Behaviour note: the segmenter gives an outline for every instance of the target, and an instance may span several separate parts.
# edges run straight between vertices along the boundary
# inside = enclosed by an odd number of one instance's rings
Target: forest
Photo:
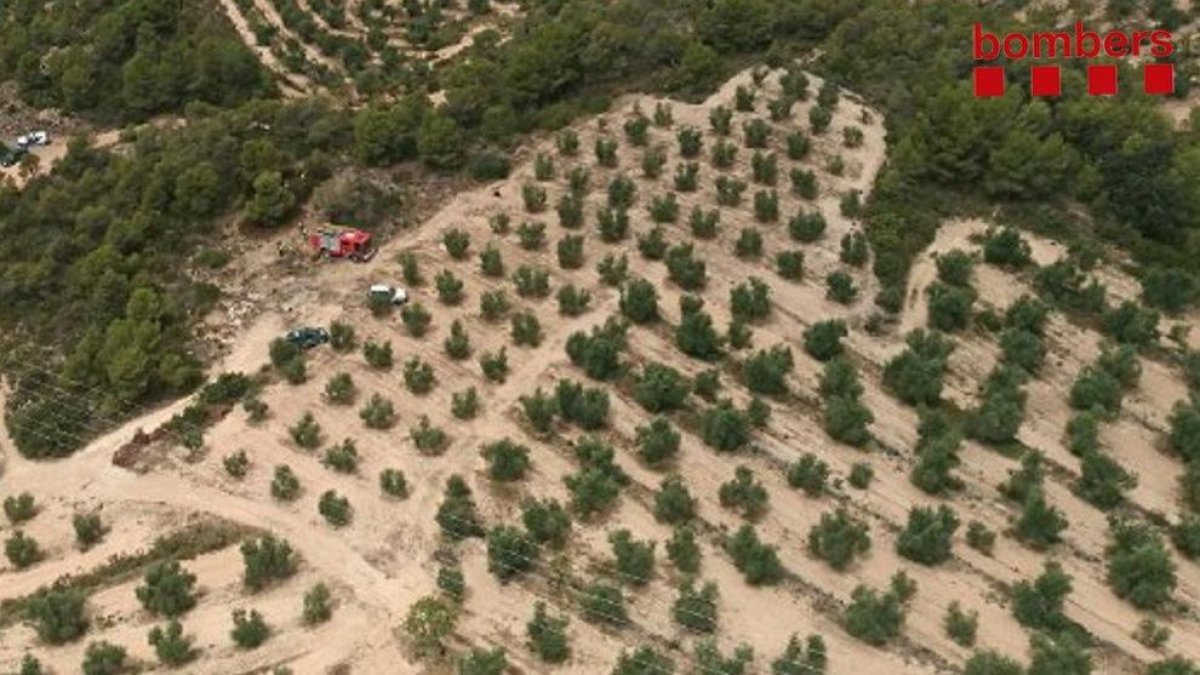
[[[9,402],[16,439],[28,453],[39,456],[70,453],[69,437],[89,427],[90,414],[113,415],[139,404],[188,391],[202,380],[203,365],[192,356],[189,326],[215,301],[220,289],[185,281],[179,265],[228,222],[265,228],[283,226],[318,185],[344,166],[385,167],[416,161],[432,172],[466,171],[483,181],[507,175],[510,154],[527,131],[557,129],[582,114],[604,111],[615,94],[634,89],[693,99],[708,93],[733,71],[755,62],[777,66],[820,47],[816,70],[863,95],[887,112],[890,157],[862,214],[883,289],[873,301],[886,312],[899,311],[909,265],[947,215],[1002,210],[1001,219],[1067,240],[1105,239],[1128,248],[1144,268],[1184,281],[1168,301],[1174,311],[1194,303],[1200,205],[1200,120],[1177,131],[1146,96],[1130,92],[1108,100],[1083,96],[1081,65],[1067,63],[1061,99],[1031,101],[1016,81],[1002,100],[977,100],[970,95],[970,25],[979,20],[999,31],[1014,24],[1015,1],[983,7],[948,0],[911,5],[899,0],[666,0],[660,1],[532,0],[509,41],[483,38],[432,75],[447,103],[435,108],[421,91],[367,101],[347,117],[334,99],[279,100],[270,78],[210,2],[134,0],[106,3],[19,1],[0,7],[0,77],[16,79],[24,101],[38,107],[59,107],[99,122],[132,122],[169,112],[185,116],[186,126],[137,132],[130,152],[117,155],[76,141],[53,174],[33,179],[24,190],[0,186],[0,316],[6,350],[60,366],[62,382],[29,381]],[[106,391],[57,438],[46,421],[64,413],[36,394],[52,386]],[[351,209],[378,212],[367,202]]]

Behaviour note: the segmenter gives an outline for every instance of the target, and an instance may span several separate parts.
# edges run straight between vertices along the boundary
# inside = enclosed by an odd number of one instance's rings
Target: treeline
[[[138,121],[160,113],[176,111],[192,100],[225,106],[234,105],[272,92],[273,84],[254,56],[240,40],[215,2],[179,0],[122,0],[115,2],[70,2],[48,3],[38,0],[18,0],[0,6],[0,79],[17,81],[22,98],[37,108],[60,108],[110,122]]]
[[[0,188],[0,333],[5,334],[3,368],[21,373],[21,364],[33,364],[40,369],[22,377],[9,403],[9,426],[21,451],[32,456],[62,455],[72,450],[100,417],[127,412],[133,404],[186,392],[200,382],[202,366],[191,353],[191,322],[209,309],[220,293],[214,286],[189,282],[181,273],[191,252],[218,235],[215,219],[239,207],[254,224],[274,225],[289,217],[295,207],[332,174],[337,153],[351,142],[351,129],[343,113],[323,102],[260,102],[227,112],[195,108],[185,127],[171,130],[143,129],[128,154],[98,151],[75,139],[53,174],[33,180],[20,192],[9,185]],[[51,376],[44,370],[61,364],[61,376]]]
[[[963,46],[974,22],[981,21],[1001,32],[1019,28],[1003,6],[991,9],[944,1],[911,6],[889,0],[880,0],[841,24],[828,43],[823,63],[832,76],[884,106],[894,144],[890,160],[880,177],[867,210],[868,230],[876,252],[875,271],[887,287],[879,303],[889,309],[897,308],[912,256],[930,243],[941,219],[970,207],[986,213],[994,203],[1007,204],[1014,219],[1064,238],[1102,236],[1131,249],[1145,265],[1199,269],[1194,252],[1199,242],[1193,228],[1200,205],[1200,183],[1196,163],[1200,157],[1200,129],[1193,125],[1179,132],[1156,107],[1157,99],[1140,94],[1131,83],[1115,98],[1088,97],[1082,63],[1063,61],[1063,96],[1058,99],[1029,99],[1026,65],[1009,67],[1009,90],[1003,99],[977,99],[971,92],[971,52]],[[1066,207],[1080,203],[1088,205],[1095,224],[1075,225]],[[1136,83],[1141,73],[1122,64],[1121,82]],[[1180,96],[1186,91],[1187,69],[1179,74]]]

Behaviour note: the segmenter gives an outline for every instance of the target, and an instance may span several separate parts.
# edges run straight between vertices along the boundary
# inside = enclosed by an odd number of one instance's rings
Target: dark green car
[[[0,167],[11,167],[19,163],[21,159],[28,151],[15,147],[10,147],[0,144]]]
[[[285,340],[302,348],[309,349],[327,343],[330,338],[328,331],[324,328],[304,327],[289,331],[285,336]]]

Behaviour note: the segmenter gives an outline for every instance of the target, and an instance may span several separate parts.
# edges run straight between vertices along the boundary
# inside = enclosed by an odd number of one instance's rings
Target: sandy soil
[[[370,371],[359,354],[310,353],[308,383],[270,386],[263,394],[273,416],[254,426],[236,411],[207,433],[205,459],[189,464],[177,448],[159,470],[139,475],[112,466],[109,455],[138,428],[153,428],[185,405],[182,401],[133,420],[66,461],[30,465],[8,449],[3,494],[32,488],[47,507],[28,529],[52,551],[47,561],[21,573],[0,567],[0,598],[17,597],[69,570],[92,567],[104,552],[77,555],[69,546],[69,513],[81,503],[112,509],[114,528],[103,552],[143,546],[151,532],[188,514],[208,514],[273,531],[290,540],[305,559],[301,576],[264,596],[245,596],[237,589],[238,555],[223,551],[192,562],[206,595],[184,623],[207,649],[195,672],[248,672],[284,661],[301,673],[319,673],[344,663],[355,673],[419,672],[396,629],[412,602],[433,590],[441,539],[433,519],[447,476],[464,475],[487,523],[519,523],[522,497],[568,498],[562,478],[577,468],[563,440],[535,438],[519,423],[518,398],[565,377],[587,379],[568,362],[563,348],[570,334],[601,323],[617,310],[618,292],[601,285],[594,265],[607,253],[627,253],[631,274],[655,282],[667,321],[677,322],[679,295],[661,264],[642,259],[630,240],[614,245],[599,240],[594,219],[609,180],[619,172],[637,178],[638,198],[630,212],[632,236],[651,228],[646,208],[653,196],[670,190],[676,157],[675,129],[688,124],[706,131],[699,192],[679,195],[680,223],[663,227],[670,242],[692,241],[685,222],[693,204],[713,208],[717,170],[707,162],[709,108],[731,103],[735,86],[752,83],[744,72],[700,106],[673,103],[674,129],[651,128],[651,144],[668,147],[669,161],[661,179],[641,179],[640,151],[626,143],[620,127],[635,104],[650,115],[655,99],[629,96],[602,120],[580,123],[580,156],[560,158],[547,138],[529,150],[555,156],[557,179],[546,183],[550,207],[544,214],[524,214],[520,188],[534,179],[531,164],[519,165],[511,179],[459,194],[445,209],[385,247],[370,265],[314,265],[261,301],[272,310],[245,315],[245,329],[217,369],[252,371],[267,360],[267,342],[286,327],[348,320],[361,338],[391,341],[397,364],[391,372]],[[719,583],[721,645],[751,644],[762,672],[794,633],[820,632],[829,644],[831,673],[940,673],[956,668],[970,653],[945,637],[941,619],[953,599],[980,613],[979,645],[1024,657],[1029,637],[1012,617],[1002,587],[1038,574],[1045,559],[1003,535],[989,558],[956,541],[954,560],[934,570],[903,561],[893,552],[910,506],[939,503],[909,483],[917,413],[881,390],[881,364],[902,349],[903,331],[871,337],[863,331],[875,285],[867,267],[849,270],[862,290],[860,300],[848,308],[825,299],[825,274],[839,268],[840,237],[859,226],[839,214],[840,195],[851,188],[868,192],[885,155],[882,116],[861,125],[862,104],[844,94],[832,125],[802,162],[787,161],[781,145],[786,129],[805,122],[811,101],[797,103],[793,122],[773,123],[772,148],[780,157],[780,224],[754,223],[749,150],[740,147],[733,173],[749,182],[742,206],[722,208],[720,236],[694,244],[709,270],[705,304],[722,330],[730,321],[729,289],[753,275],[772,286],[773,316],[754,327],[754,349],[786,343],[796,358],[789,400],[772,403],[772,420],[749,451],[726,457],[712,452],[685,423],[682,450],[673,467],[697,497],[704,559],[701,578]],[[524,624],[539,598],[570,615],[573,656],[564,672],[608,673],[622,648],[649,641],[687,664],[694,639],[670,620],[677,577],[662,548],[671,531],[652,517],[653,495],[663,474],[640,465],[633,452],[636,428],[651,418],[621,390],[609,389],[613,408],[605,435],[633,480],[613,512],[597,523],[577,524],[564,560],[571,577],[584,582],[603,575],[611,560],[606,533],[621,527],[659,543],[656,579],[643,589],[626,589],[634,625],[618,633],[584,622],[571,593],[554,589],[549,560],[523,579],[501,586],[487,570],[485,545],[477,540],[456,545],[469,588],[453,647],[502,645],[521,672],[545,672],[525,646]],[[1144,615],[1116,598],[1104,583],[1105,517],[1069,492],[1078,461],[1062,448],[1066,392],[1076,373],[1098,354],[1099,337],[1056,316],[1049,327],[1051,353],[1045,375],[1028,386],[1031,404],[1019,440],[1044,452],[1057,470],[1048,481],[1049,497],[1071,520],[1065,544],[1051,554],[1076,580],[1067,611],[1097,637],[1098,673],[1134,673],[1157,656],[1129,637]],[[1150,360],[1118,421],[1104,427],[1105,447],[1142,477],[1131,497],[1137,506],[1174,516],[1178,462],[1155,451],[1170,403],[1187,394],[1179,374]],[[867,453],[838,445],[822,431],[815,392],[821,366],[802,351],[801,337],[806,326],[839,315],[852,326],[846,345],[861,368],[879,447]],[[743,520],[720,505],[716,492],[742,463],[770,490],[770,510],[756,523],[760,537],[776,546],[792,578],[773,588],[749,588],[718,545],[720,533],[735,530]],[[439,304],[431,285],[410,292],[433,313],[433,328],[422,340],[408,337],[397,318],[373,319],[362,305],[367,284],[400,278],[392,259],[402,250],[416,255],[428,280],[447,268],[466,282],[466,299],[457,308]],[[866,648],[838,626],[840,609],[860,582],[880,587],[900,568],[919,585],[901,640],[883,649]],[[969,442],[963,451],[964,490],[949,501],[963,521],[975,518],[1002,533],[1015,513],[995,489],[1017,462]],[[490,243],[500,249],[509,272],[524,263],[546,267],[554,290],[569,282],[593,292],[592,310],[574,319],[557,315],[553,300],[518,299],[509,282],[479,275],[477,253]],[[842,505],[871,524],[872,552],[843,574],[806,553],[806,535],[823,513]],[[556,266],[552,247],[564,233],[552,212],[571,166],[590,168],[584,268],[568,272]],[[130,584],[97,593],[89,605],[116,618],[88,635],[124,643],[139,657],[149,658],[144,636],[150,621],[137,607]],[[959,336],[947,381],[947,398],[967,406],[997,357],[995,341],[974,333]],[[310,410],[323,428],[323,447],[348,437],[356,442],[362,461],[356,476],[334,473],[288,439],[286,428]],[[353,375],[361,401],[377,392],[394,402],[400,421],[389,431],[366,430],[353,407],[323,403],[324,383],[339,371]],[[480,294],[501,287],[540,320],[545,339],[536,347],[512,346],[507,323],[487,323],[477,310]],[[914,272],[913,295],[900,322],[904,330],[922,325],[933,252],[978,248],[969,239],[985,222],[948,223]],[[530,447],[534,475],[514,487],[489,482],[479,447],[507,435]],[[635,373],[647,361],[664,361],[691,375],[708,366],[680,356],[667,329],[634,327],[626,358]],[[475,358],[452,362],[440,346],[455,318],[468,330],[475,355],[507,346],[512,373],[502,385],[484,381]],[[280,633],[257,652],[234,653],[226,636],[230,608],[259,607]],[[832,494],[813,500],[787,486],[782,468],[808,451],[829,463],[835,478]],[[312,634],[298,624],[299,597],[316,579],[335,584],[340,606],[333,622]],[[548,245],[542,252],[523,251],[513,235],[492,235],[487,219],[498,213],[547,223]],[[1002,308],[1028,290],[1028,281],[980,265],[974,282],[983,302]],[[830,224],[823,240],[802,246],[789,240],[785,219],[800,210],[820,209]],[[437,458],[420,455],[407,432],[423,413],[451,435],[448,448]],[[353,525],[334,531],[316,513],[317,496],[331,488],[348,497],[355,510]],[[298,502],[280,505],[267,494],[271,471],[278,464],[291,465],[305,489]],[[434,366],[439,385],[423,397],[404,389],[402,363],[415,355]],[[1171,652],[1200,654],[1200,628],[1192,618],[1160,616],[1174,631]],[[403,502],[381,498],[375,476],[387,466],[404,470],[412,493]],[[478,389],[484,406],[479,417],[464,423],[449,415],[451,395],[471,385]],[[787,283],[772,271],[773,254],[786,249],[804,250],[805,280]],[[28,628],[0,629],[0,671],[32,645]],[[821,190],[809,203],[788,190],[787,171],[796,164],[815,170]],[[742,227],[761,230],[767,254],[760,260],[738,260],[731,251]],[[1180,559],[1178,599],[1193,606],[1200,595],[1200,568]],[[599,135],[621,140],[618,169],[595,167],[590,150]],[[453,262],[440,243],[451,226],[470,232],[473,256]],[[240,448],[253,458],[249,476],[238,482],[225,475],[220,459]],[[853,491],[842,483],[854,462],[867,462],[877,476],[868,491]],[[766,118],[765,101],[778,88],[773,74],[757,97],[756,112],[735,114],[733,140],[741,145],[741,123],[753,115]],[[77,663],[82,645],[32,651],[65,669]],[[851,124],[863,127],[863,147],[842,148],[842,128]],[[743,405],[750,396],[728,371],[723,394]],[[1033,241],[1039,263],[1051,262],[1059,252],[1050,242]],[[839,178],[824,170],[833,154],[843,155],[849,170]]]

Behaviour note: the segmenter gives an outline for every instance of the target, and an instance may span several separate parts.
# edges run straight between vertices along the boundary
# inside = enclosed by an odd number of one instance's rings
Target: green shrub
[[[405,363],[404,374],[404,379],[407,389],[415,395],[424,395],[431,391],[436,383],[436,379],[431,365],[418,357],[414,357]]]
[[[780,251],[776,256],[775,260],[777,273],[783,278],[790,281],[798,281],[802,279],[804,275],[804,254],[800,251]]]
[[[470,235],[458,228],[452,228],[444,233],[442,238],[442,242],[448,254],[455,260],[465,260],[469,252],[470,242]]]
[[[817,322],[809,326],[803,334],[805,351],[814,358],[823,362],[828,361],[842,353],[841,339],[848,335],[848,330],[844,321],[836,319]]]
[[[156,564],[145,575],[143,584],[135,589],[135,595],[144,608],[152,613],[172,618],[182,615],[192,609],[196,603],[194,592],[197,577],[182,567],[177,560]]]
[[[558,617],[552,616],[548,613],[545,602],[539,601],[535,605],[534,615],[527,624],[528,645],[531,651],[544,663],[556,664],[566,661],[570,655],[569,639],[566,630],[569,620],[566,616]]]
[[[474,418],[477,414],[479,407],[479,403],[477,391],[474,387],[470,387],[465,390],[452,394],[451,411],[454,417],[460,420],[469,420]]]
[[[859,584],[852,592],[850,604],[845,611],[843,619],[846,632],[872,646],[883,646],[898,636],[905,620],[905,603],[894,590],[882,593],[874,589]]]
[[[690,126],[686,126],[679,129],[676,135],[681,156],[685,158],[693,158],[699,155],[702,149],[703,143],[703,136],[700,130]]]
[[[850,485],[855,488],[860,490],[864,490],[868,488],[874,477],[874,472],[872,467],[868,464],[860,462],[853,465],[847,479]]]
[[[855,285],[852,277],[844,271],[836,271],[831,273],[826,277],[827,287],[826,298],[842,304],[851,304],[857,299],[859,291]]]
[[[369,341],[364,344],[363,352],[365,360],[372,369],[379,370],[387,370],[391,368],[393,363],[393,354],[391,342],[387,341],[381,344]]]
[[[710,634],[716,632],[718,616],[718,591],[715,583],[709,582],[697,589],[692,580],[688,579],[680,584],[678,596],[672,607],[672,617],[676,623],[695,633]]]
[[[77,544],[81,550],[86,550],[98,543],[102,540],[108,529],[104,526],[99,513],[77,513],[71,518]]]
[[[1108,582],[1117,596],[1126,600],[1139,609],[1145,610],[1159,608],[1169,601],[1177,584],[1176,567],[1158,533],[1146,525],[1119,518],[1110,518],[1110,544],[1106,550],[1108,561]]]
[[[35,564],[43,559],[44,553],[35,539],[21,531],[17,529],[5,542],[5,556],[16,570],[23,570]]]
[[[413,302],[404,306],[401,312],[401,318],[409,335],[416,337],[422,337],[427,333],[432,321],[431,313],[419,302]],[[373,349],[374,343],[370,342],[366,344],[364,353],[368,360],[369,364],[378,369],[391,368],[391,341]],[[372,352],[367,350],[375,351],[376,356],[373,361]],[[445,279],[440,274],[439,279]],[[386,350],[385,356],[382,350]]]
[[[335,527],[344,527],[351,522],[353,515],[352,508],[347,498],[340,495],[334,490],[328,490],[321,495],[318,502],[318,513],[331,525]]]
[[[125,648],[105,641],[90,643],[85,651],[82,666],[83,675],[117,675],[127,671],[127,654]]]
[[[789,465],[786,472],[786,480],[791,487],[803,490],[810,497],[818,497],[825,493],[830,470],[828,464],[811,453],[805,453],[795,462]]]
[[[546,239],[545,224],[541,222],[527,221],[520,224],[517,229],[518,240],[521,248],[527,251],[534,251],[542,249],[545,245]]]
[[[693,529],[687,525],[678,525],[674,530],[671,538],[667,543],[665,548],[669,559],[679,572],[686,574],[696,574],[699,570],[701,559],[701,551],[696,541]]]
[[[751,520],[756,519],[764,513],[767,507],[769,496],[764,486],[754,478],[752,471],[747,467],[738,465],[735,469],[734,477],[720,486],[718,493],[719,500],[722,506],[739,512],[742,517]]]
[[[514,273],[513,280],[519,296],[526,298],[543,298],[549,295],[550,290],[549,279],[549,272],[545,269],[522,264]]]
[[[236,645],[243,649],[254,649],[262,645],[270,636],[270,629],[260,613],[256,610],[247,611],[242,609],[233,610],[232,618],[234,626],[231,632],[231,636]]]
[[[399,499],[403,499],[407,497],[409,492],[408,487],[407,480],[402,470],[391,468],[387,468],[380,472],[379,479],[380,489],[385,495]]]
[[[773,675],[820,675],[825,672],[828,664],[827,650],[824,639],[818,634],[811,634],[802,642],[798,635],[793,634],[781,655],[772,662],[771,671]]]
[[[564,547],[570,534],[571,520],[569,513],[557,500],[551,499],[542,501],[527,499],[522,504],[522,521],[530,536],[539,544],[545,544],[558,548]]]
[[[447,481],[444,498],[436,514],[435,519],[444,534],[452,540],[456,541],[472,537],[482,537],[484,532],[477,513],[471,490],[460,476],[452,475]]]
[[[316,625],[329,621],[332,617],[333,610],[331,594],[328,587],[322,583],[317,583],[308,589],[303,597],[302,610],[302,617],[305,624]]]
[[[539,550],[536,543],[524,533],[515,527],[500,525],[492,528],[487,535],[488,570],[503,584],[511,581],[526,572],[532,570],[537,561]]]
[[[599,582],[593,582],[584,589],[580,596],[580,603],[585,620],[595,623],[603,623],[619,628],[627,624],[629,620],[624,598],[619,588]]]
[[[925,404],[932,405],[939,401],[948,358],[955,346],[937,333],[917,330],[909,334],[906,340],[908,348],[886,364],[883,376],[883,384],[902,401],[911,405]]]
[[[1036,550],[1045,549],[1060,541],[1062,531],[1068,527],[1066,519],[1058,509],[1048,504],[1041,488],[1032,489],[1024,502],[1022,511],[1015,524],[1015,533],[1017,538]]]
[[[307,449],[314,449],[319,446],[321,439],[321,428],[315,419],[311,412],[306,411],[301,417],[295,425],[289,428],[289,434],[293,441],[302,448]]]
[[[481,453],[488,464],[488,474],[494,480],[502,482],[510,482],[523,479],[530,465],[528,448],[507,438],[485,445]]]
[[[337,472],[351,474],[357,471],[359,459],[356,446],[352,439],[345,439],[343,443],[334,445],[327,450],[322,462],[327,467]]]
[[[509,368],[507,359],[506,348],[502,347],[496,352],[484,352],[480,358],[480,363],[483,374],[489,381],[500,383],[505,381],[509,372]]]
[[[746,582],[753,586],[774,584],[781,580],[785,571],[779,559],[776,548],[762,543],[751,525],[743,525],[726,543],[725,548],[738,570],[742,572]]]
[[[843,571],[851,565],[857,557],[865,555],[871,546],[868,524],[853,517],[842,507],[831,513],[827,512],[822,515],[819,523],[810,530],[807,540],[808,551],[814,556],[826,562],[835,570]]]
[[[148,642],[154,649],[156,655],[160,662],[169,667],[177,667],[192,661],[198,653],[194,647],[192,638],[184,635],[182,625],[176,620],[171,620],[165,628],[155,627],[148,633]]]
[[[285,465],[277,465],[274,471],[270,490],[273,497],[281,501],[294,501],[299,495],[301,487],[299,480],[291,469],[291,468]]]
[[[644,462],[653,467],[660,466],[674,458],[680,447],[681,437],[666,418],[656,417],[650,424],[636,427],[636,436],[639,456]]]
[[[384,430],[389,429],[395,424],[396,416],[392,402],[375,392],[358,414],[368,429]]]
[[[6,518],[14,525],[22,524],[34,518],[37,514],[39,509],[32,494],[27,491],[16,495],[10,495],[4,499],[3,508]]]
[[[959,520],[952,510],[943,505],[936,509],[925,507],[914,507],[909,511],[907,525],[897,539],[896,549],[898,554],[907,559],[929,566],[940,564],[951,558],[952,539],[959,526]]]

